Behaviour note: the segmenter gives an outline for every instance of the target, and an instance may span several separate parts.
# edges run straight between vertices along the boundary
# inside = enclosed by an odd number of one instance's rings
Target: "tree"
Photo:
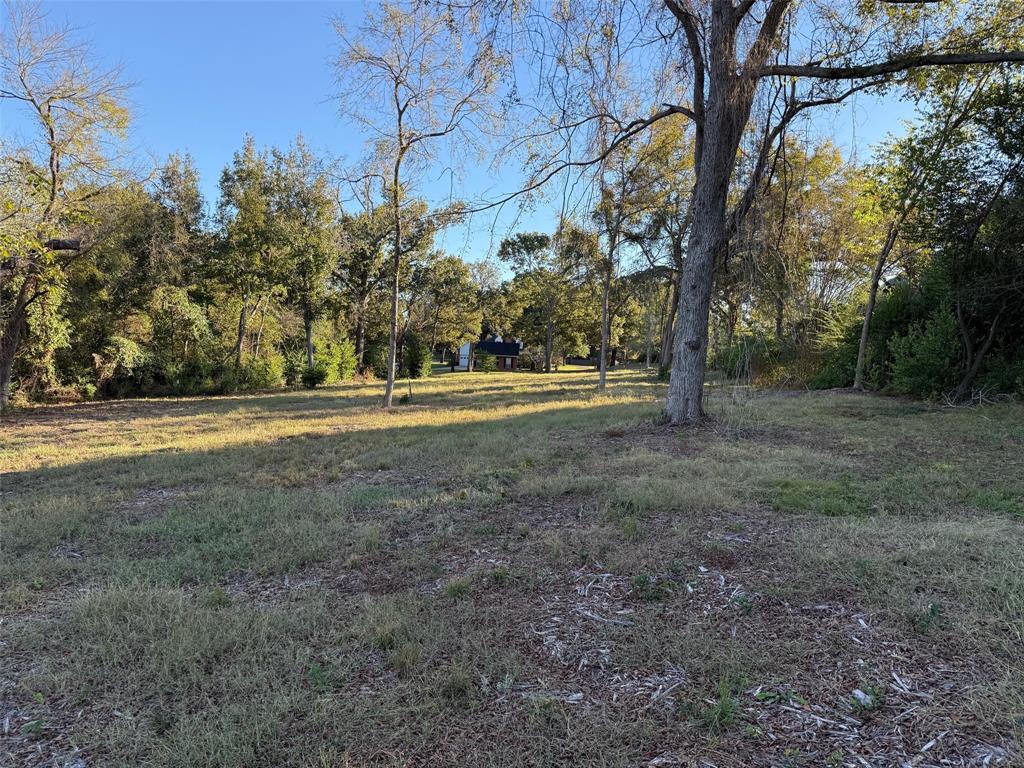
[[[984,91],[970,120],[966,120],[946,143],[941,164],[925,176],[920,202],[923,213],[914,236],[933,244],[934,255],[930,270],[948,289],[948,313],[954,317],[962,352],[958,380],[950,398],[957,402],[967,399],[989,353],[1002,342],[1008,351],[1019,352],[1024,288],[1024,169],[1024,81],[1018,78],[998,81]]]
[[[361,373],[365,372],[366,340],[371,298],[387,278],[385,267],[388,243],[391,237],[392,221],[389,207],[375,204],[372,193],[367,192],[360,199],[364,208],[356,213],[342,213],[340,221],[341,246],[339,252],[339,261],[335,269],[335,279],[343,285],[353,315],[357,369]]]
[[[829,142],[810,147],[793,139],[785,141],[784,156],[739,230],[731,248],[741,260],[746,274],[742,276],[750,316],[764,328],[769,328],[780,350],[805,346],[812,342],[820,323],[833,307],[846,301],[862,282],[870,254],[877,250],[877,220],[871,216],[862,172],[843,161],[837,149]]]
[[[429,331],[429,348],[432,352],[438,345],[455,352],[466,342],[479,338],[481,327],[481,314],[478,298],[469,267],[458,257],[441,255],[430,262],[425,268],[423,278],[425,284],[424,291],[423,324]]]
[[[340,20],[334,23],[342,46],[336,73],[343,89],[342,110],[373,131],[374,153],[390,198],[393,233],[391,273],[391,311],[384,407],[392,407],[399,334],[399,300],[403,247],[403,196],[408,184],[407,174],[414,172],[432,159],[439,143],[457,138],[465,144],[472,144],[474,137],[469,129],[487,112],[498,74],[493,48],[484,41],[468,51],[464,25],[473,20],[469,17],[456,18],[453,7],[438,7],[419,0],[402,3],[387,2],[368,12],[356,35],[351,35]]]
[[[614,149],[672,115],[684,114],[694,122],[694,181],[679,306],[667,412],[674,424],[693,423],[701,418],[711,302],[716,266],[722,263],[729,241],[753,202],[780,139],[795,119],[815,107],[839,103],[853,94],[905,81],[921,68],[1024,61],[1020,37],[1023,24],[1014,3],[997,0],[968,4],[953,0],[902,3],[897,0],[851,0],[840,10],[831,3],[797,3],[785,0],[663,0],[663,11],[677,26],[667,34],[658,15],[625,0],[617,1],[621,18],[638,9],[631,24],[617,33],[638,59],[657,60],[650,50],[665,41],[667,67],[652,73],[649,103],[632,114],[607,115],[572,97],[572,90],[587,86],[552,66],[544,83],[555,86],[556,118],[544,109],[544,131],[549,134],[596,122],[612,122],[616,130],[600,153],[581,157],[563,144],[535,173],[519,194],[532,192],[562,171],[600,163]],[[552,13],[536,7],[520,14],[546,48],[569,49],[582,37],[580,17],[595,15],[591,7],[577,11],[560,4]],[[763,137],[743,190],[733,189],[739,148],[760,96]],[[669,99],[664,85],[671,76],[679,91],[689,90],[689,99]]]
[[[976,78],[966,71],[951,81],[940,79],[927,95],[932,107],[924,118],[924,125],[911,130],[909,135],[893,142],[883,150],[883,157],[874,167],[875,197],[887,221],[885,238],[878,252],[871,278],[861,331],[853,385],[855,389],[864,389],[865,364],[871,321],[883,275],[897,263],[893,256],[916,248],[899,248],[906,241],[905,232],[917,213],[922,193],[928,180],[944,163],[945,150],[960,128],[977,110],[988,72]]]
[[[553,344],[557,309],[559,303],[567,293],[566,271],[556,252],[552,247],[551,238],[544,233],[518,233],[502,241],[498,251],[498,259],[510,265],[521,278],[519,285],[520,291],[519,304],[532,304],[538,312],[544,329],[544,372],[551,373]]]
[[[218,246],[213,250],[209,267],[213,276],[237,296],[241,301],[233,352],[236,370],[240,367],[249,318],[255,311],[257,302],[271,292],[277,284],[273,251],[276,235],[273,229],[272,211],[273,179],[267,154],[257,149],[253,137],[246,135],[241,151],[234,154],[231,165],[223,170],[220,181],[220,199],[218,203],[218,221],[221,231]]]
[[[337,216],[335,201],[331,194],[326,174],[300,136],[288,152],[273,151],[271,220],[276,247],[274,268],[281,276],[287,302],[297,309],[302,316],[307,368],[314,368],[313,325],[326,309],[330,296],[328,281],[338,261],[337,234],[335,227]]]
[[[88,256],[88,244],[81,241],[82,226],[88,213],[88,201],[118,178],[116,147],[127,129],[126,86],[118,69],[105,70],[95,67],[91,50],[73,39],[71,29],[49,25],[39,5],[6,4],[6,18],[0,38],[0,99],[10,100],[26,110],[32,118],[34,134],[24,146],[5,148],[0,236],[4,259],[0,267],[0,410],[8,405],[13,365],[34,304],[45,301],[52,290],[55,301],[72,263]],[[53,303],[40,317],[53,314]]]

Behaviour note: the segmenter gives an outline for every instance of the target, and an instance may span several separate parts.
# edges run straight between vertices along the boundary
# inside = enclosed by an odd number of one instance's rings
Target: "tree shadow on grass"
[[[43,582],[74,581],[88,574],[146,573],[129,565],[132,560],[146,560],[159,573],[161,560],[167,560],[167,581],[182,577],[213,578],[252,568],[281,572],[301,562],[330,558],[337,546],[359,536],[375,510],[413,508],[429,500],[429,514],[443,515],[445,507],[501,501],[502,488],[526,474],[552,474],[566,469],[564,457],[557,466],[548,459],[564,442],[585,441],[611,424],[649,420],[653,414],[651,403],[628,402],[547,409],[518,415],[495,414],[469,423],[378,426],[355,426],[348,431],[298,435],[271,441],[204,450],[159,450],[10,473],[4,480],[5,528],[4,563],[0,569],[13,583],[40,578]]]

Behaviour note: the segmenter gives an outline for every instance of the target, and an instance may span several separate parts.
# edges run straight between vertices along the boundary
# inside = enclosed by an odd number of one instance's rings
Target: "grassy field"
[[[1024,405],[957,410],[851,393],[764,393],[716,388],[710,395],[711,420],[697,430],[674,430],[658,420],[664,387],[642,372],[614,372],[606,395],[595,393],[595,374],[447,374],[414,384],[414,399],[386,414],[377,407],[380,385],[351,384],[322,390],[233,397],[98,403],[24,411],[3,420],[0,576],[0,765],[76,766],[718,766],[1019,765],[1024,699]]]

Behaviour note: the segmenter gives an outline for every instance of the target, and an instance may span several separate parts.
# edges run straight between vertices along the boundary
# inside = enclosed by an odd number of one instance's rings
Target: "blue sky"
[[[314,148],[333,157],[356,161],[363,151],[362,135],[338,116],[331,64],[338,45],[329,20],[337,15],[357,24],[363,6],[356,2],[47,2],[52,21],[66,20],[79,29],[105,64],[123,64],[126,79],[136,84],[132,91],[135,118],[131,141],[138,151],[161,159],[171,152],[189,152],[196,161],[209,202],[215,200],[217,179],[246,132],[252,133],[261,146],[286,146],[300,131]],[[862,160],[869,158],[871,146],[891,131],[901,132],[900,121],[911,116],[911,107],[891,99],[882,100],[864,96],[839,110],[817,114],[814,127],[816,133],[833,137],[848,155],[854,153]],[[446,233],[440,246],[469,260],[482,259],[514,223],[514,211],[508,209],[494,222],[494,214],[477,215],[471,223]],[[513,190],[519,174],[511,166],[494,179],[485,168],[472,168],[461,181],[465,197],[474,198],[488,191]],[[519,220],[520,228],[552,230],[555,222],[555,207],[542,205]],[[22,120],[9,102],[0,102],[0,132],[18,133]],[[450,190],[450,179],[442,178],[421,191],[434,199],[446,199]]]

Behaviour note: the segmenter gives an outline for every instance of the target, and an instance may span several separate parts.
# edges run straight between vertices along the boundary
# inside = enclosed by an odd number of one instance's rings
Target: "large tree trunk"
[[[715,264],[728,239],[727,210],[729,186],[741,136],[749,117],[756,81],[736,73],[735,36],[731,3],[715,6],[711,33],[710,84],[705,115],[704,136],[698,164],[692,202],[693,215],[680,288],[679,315],[667,404],[667,414],[673,424],[694,424],[703,417],[703,397],[707,352],[709,315]],[[719,18],[725,12],[730,18]]]
[[[0,355],[0,412],[6,409],[10,396],[10,386],[13,363],[13,358],[9,356],[5,349]]]
[[[703,392],[707,353],[709,313],[716,254],[726,243],[726,192],[736,145],[711,131],[706,145],[704,183],[699,178],[694,201],[695,210],[687,257],[683,272],[678,303],[678,321],[675,334],[671,375],[667,403],[667,413],[673,424],[694,424],[703,417]],[[716,147],[720,143],[727,143],[734,149],[730,152],[728,147]]]
[[[703,388],[706,368],[708,324],[715,254],[725,239],[725,195],[710,190],[697,205],[704,209],[695,212],[687,259],[683,274],[674,344],[671,374],[667,403],[667,412],[672,424],[694,424],[703,417]]]

